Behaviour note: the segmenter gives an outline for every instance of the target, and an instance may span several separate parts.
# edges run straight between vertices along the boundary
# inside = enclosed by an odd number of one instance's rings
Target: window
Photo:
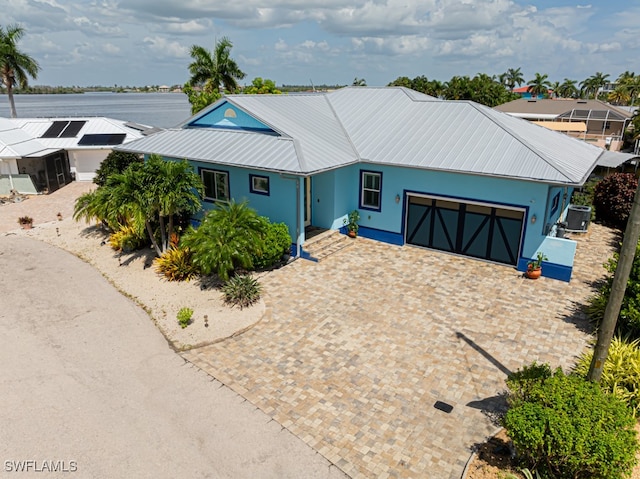
[[[269,184],[269,177],[265,176],[249,175],[250,179],[250,190],[252,193],[266,195],[270,195]]]
[[[372,209],[380,211],[381,207],[381,189],[382,173],[366,171],[361,171],[361,188],[360,207],[364,209]]]
[[[205,188],[205,200],[212,201],[229,201],[229,177],[228,172],[202,169],[200,171]]]
[[[558,192],[554,197],[552,201],[551,210],[551,215],[555,214],[555,213],[558,209],[560,197],[560,193]]]

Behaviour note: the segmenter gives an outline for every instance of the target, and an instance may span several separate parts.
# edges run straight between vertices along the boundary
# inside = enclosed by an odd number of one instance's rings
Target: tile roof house
[[[360,211],[360,235],[394,244],[424,247],[503,264],[525,271],[527,262],[541,250],[548,256],[543,275],[569,281],[577,243],[554,235],[556,223],[566,215],[572,190],[583,185],[601,156],[610,152],[470,101],[442,101],[402,87],[350,87],[327,93],[277,95],[228,95],[178,126],[121,146],[117,149],[144,154],[158,154],[167,159],[187,159],[201,175],[205,185],[205,209],[227,199],[246,200],[260,214],[288,225],[296,255],[305,257],[305,226],[344,230],[344,220],[352,209]]]

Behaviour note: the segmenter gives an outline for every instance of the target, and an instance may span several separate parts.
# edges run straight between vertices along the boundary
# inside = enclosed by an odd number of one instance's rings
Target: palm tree
[[[40,68],[36,60],[32,58],[18,49],[17,43],[24,34],[24,29],[17,25],[10,25],[4,28],[0,25],[0,81],[5,85],[10,106],[11,117],[16,119],[17,115],[13,94],[13,88],[18,85],[23,89],[28,86],[28,76],[36,79]]]
[[[576,86],[577,82],[578,81],[565,78],[562,84],[560,85],[559,90],[560,96],[563,98],[572,98],[577,97],[579,92]]]
[[[616,105],[624,105],[628,104],[631,98],[629,91],[626,85],[619,85],[612,91],[608,93],[607,100]]]
[[[240,267],[247,269],[253,267],[253,257],[260,255],[264,245],[264,236],[266,232],[266,222],[261,219],[255,211],[249,207],[247,202],[237,203],[232,200],[228,203],[217,202],[216,208],[207,212],[197,230],[190,231],[182,238],[181,245],[191,249],[193,256],[193,262],[203,274],[207,275],[214,272],[224,281],[229,280],[229,273]]]
[[[553,94],[553,95],[556,99],[559,98],[560,94],[560,88],[561,84],[557,81],[550,84],[550,89],[552,90]]]
[[[580,83],[581,91],[587,98],[593,98],[597,99],[599,90],[606,84],[609,74],[604,74],[601,72],[596,72],[595,74]]]
[[[113,232],[126,225],[132,227],[142,238],[145,229],[158,256],[169,249],[171,237],[174,229],[174,217],[179,214],[193,214],[199,210],[203,186],[200,178],[186,161],[166,161],[157,155],[151,155],[145,163],[133,163],[121,173],[109,175],[105,184],[94,191],[79,197],[75,204],[74,219],[96,219],[105,223]],[[159,242],[154,231],[156,225],[159,229]]]
[[[209,51],[203,47],[196,45],[191,46],[190,55],[194,61],[189,66],[189,71],[191,75],[189,82],[192,86],[201,85],[214,91],[219,91],[221,86],[227,91],[233,93],[238,89],[237,80],[243,79],[246,75],[231,57],[230,52],[233,45],[227,37],[223,37],[216,43],[213,51]]]
[[[545,96],[543,95],[547,94],[550,87],[550,83],[547,78],[549,78],[547,74],[542,75],[538,73],[535,73],[535,78],[527,83],[528,87],[527,91],[529,92],[537,98],[540,95]]]
[[[505,73],[506,77],[505,79],[506,85],[513,93],[516,83],[519,87],[524,82],[524,78],[520,67],[516,69],[509,68]]]

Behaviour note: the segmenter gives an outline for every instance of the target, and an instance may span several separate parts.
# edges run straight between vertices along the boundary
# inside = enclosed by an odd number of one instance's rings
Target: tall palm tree
[[[560,96],[563,98],[572,98],[577,97],[579,92],[576,86],[578,80],[573,80],[565,78],[562,84],[560,85],[559,90]]]
[[[216,208],[207,212],[198,229],[187,233],[182,239],[181,244],[192,251],[194,264],[205,274],[215,273],[224,281],[229,280],[229,273],[240,267],[247,268],[253,267],[253,257],[261,254],[264,244],[264,236],[266,232],[266,224],[246,202],[239,203],[232,200],[228,203],[217,202]]]
[[[17,115],[13,94],[13,88],[18,85],[23,89],[28,86],[28,76],[36,79],[40,68],[36,60],[32,58],[18,49],[17,43],[24,34],[24,29],[17,25],[10,25],[4,28],[0,25],[0,81],[5,85],[10,106],[11,117],[16,119]]]
[[[543,96],[548,93],[550,87],[550,83],[548,80],[548,74],[541,75],[540,73],[535,73],[535,78],[527,83],[528,87],[527,91],[536,97]]]
[[[524,82],[524,78],[520,66],[516,69],[510,68],[505,73],[506,76],[505,81],[506,87],[507,85],[512,92],[516,84],[519,86]]]
[[[550,84],[550,90],[552,90],[553,94],[553,95],[556,99],[560,97],[560,86],[561,86],[560,82],[557,81]]]
[[[585,97],[589,98],[593,98],[597,99],[599,91],[607,82],[609,74],[604,74],[601,72],[596,72],[595,74],[580,83],[581,91]]]
[[[227,37],[223,37],[216,42],[213,51],[209,51],[203,47],[196,45],[191,46],[190,55],[194,61],[189,66],[189,71],[191,75],[189,82],[192,86],[201,85],[214,91],[219,91],[221,86],[227,91],[233,93],[238,89],[237,80],[243,79],[246,75],[231,57],[230,52],[233,45]]]

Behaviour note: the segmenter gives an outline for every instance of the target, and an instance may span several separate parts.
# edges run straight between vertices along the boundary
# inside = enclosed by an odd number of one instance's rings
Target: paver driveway
[[[615,240],[611,231],[593,224],[588,234],[579,239],[577,264],[571,284],[548,279],[526,280],[514,269],[414,248],[392,246],[364,239],[318,264],[299,260],[262,278],[269,310],[264,320],[247,333],[225,342],[185,353],[185,357],[252,402],[353,477],[388,477],[459,478],[473,446],[496,429],[482,409],[496,407],[496,394],[504,390],[505,374],[535,360],[568,367],[586,345],[589,337],[584,319],[575,309],[590,294],[592,282],[605,274],[601,264],[610,256]],[[436,400],[454,406],[450,414],[434,408]]]

